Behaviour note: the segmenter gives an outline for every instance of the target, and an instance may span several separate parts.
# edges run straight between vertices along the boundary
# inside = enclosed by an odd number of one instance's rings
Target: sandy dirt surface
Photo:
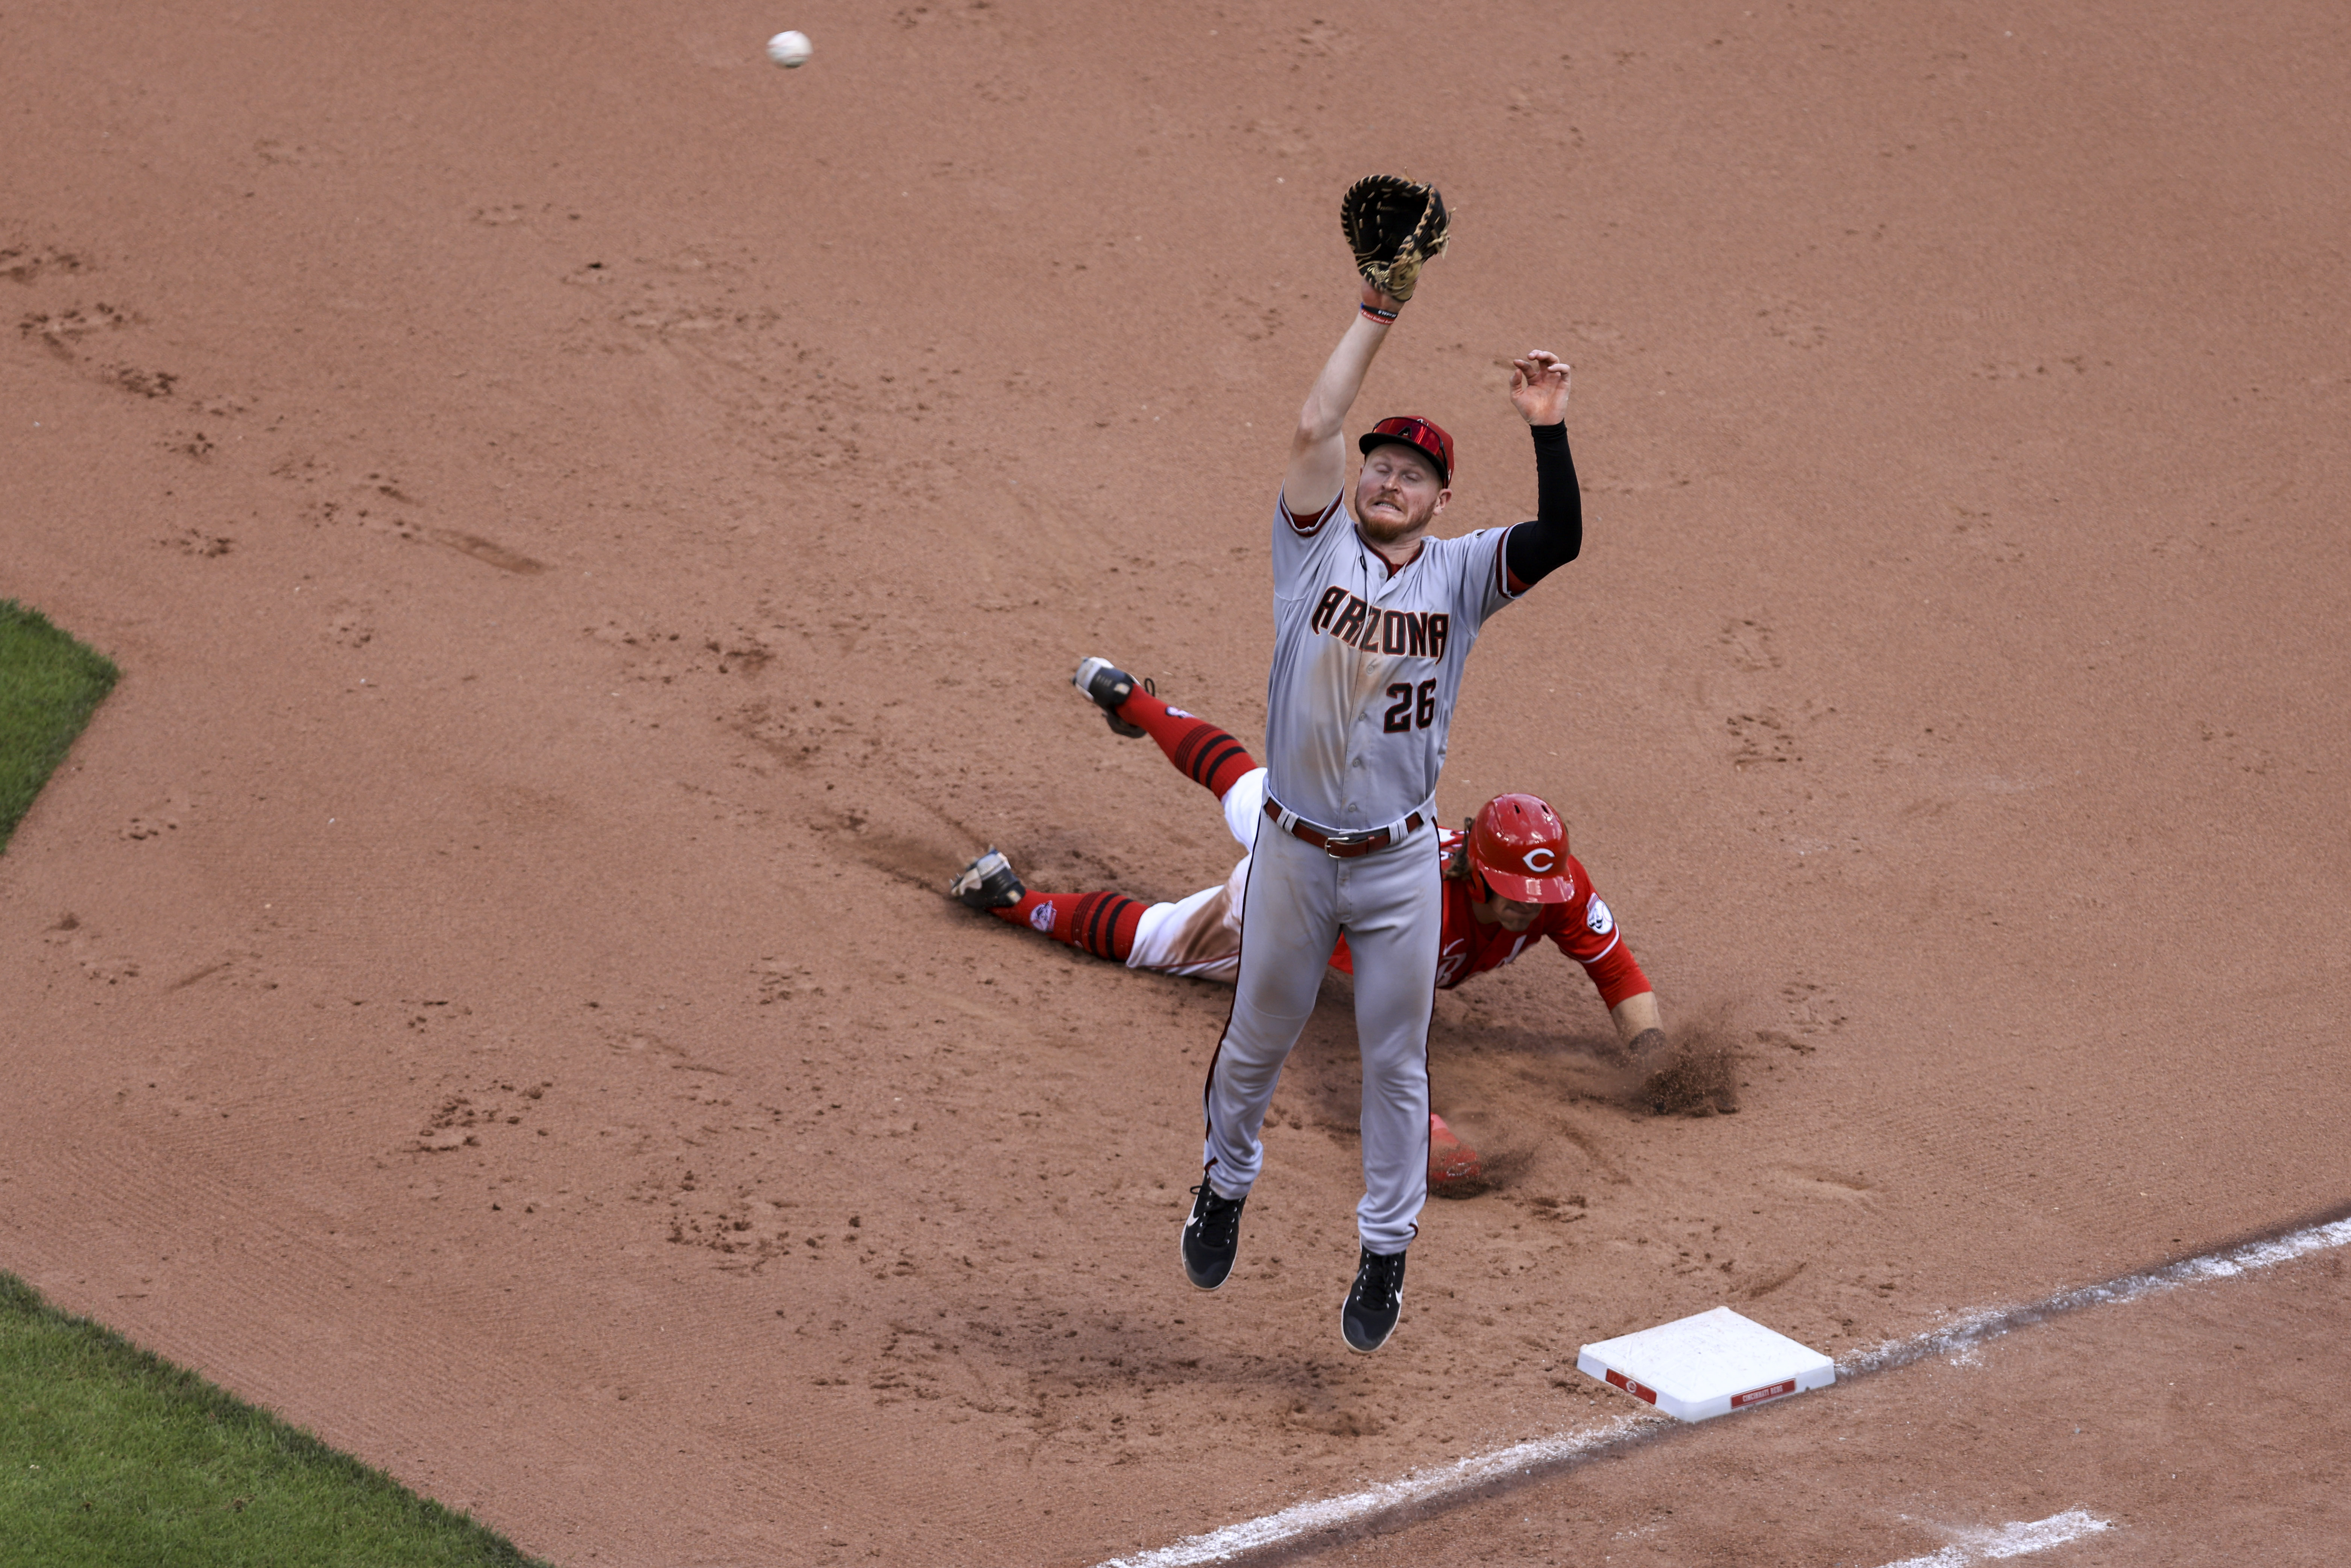
[[[1406,42],[1365,8],[961,5],[162,5],[0,16],[0,586],[112,654],[125,677],[0,862],[0,1265],[565,1563],[1084,1563],[1563,1425],[1585,1407],[1554,1369],[1573,1345],[1724,1301],[1832,1353],[2191,1251],[2349,1195],[2345,685],[2346,39],[2326,6],[1970,8],[1431,6]],[[1231,851],[1203,796],[1069,692],[1074,661],[1102,652],[1255,743],[1270,635],[1264,517],[1298,400],[1352,307],[1337,193],[1384,166],[1440,180],[1460,220],[1357,412],[1424,411],[1457,434],[1458,527],[1528,516],[1533,476],[1500,361],[1536,345],[1573,359],[1586,556],[1493,624],[1471,664],[1439,808],[1458,819],[1502,789],[1552,799],[1676,1018],[1727,1016],[1744,1050],[1739,1115],[1657,1119],[1622,1101],[1590,1046],[1606,1019],[1564,961],[1536,957],[1439,1001],[1436,1101],[1507,1173],[1495,1192],[1426,1215],[1398,1340],[1366,1362],[1337,1339],[1357,1179],[1346,1009],[1326,1006],[1292,1064],[1234,1286],[1196,1298],[1174,1258],[1223,991],[1124,974],[946,903],[943,878],[993,841],[1038,884],[1175,896],[1223,876]],[[2263,1427],[2283,1445],[2340,1441],[2339,1418],[2281,1393]],[[2007,1463],[1922,1425],[1918,1461],[1992,1477]],[[788,76],[758,53],[786,25],[816,39],[815,63]],[[1829,1397],[1749,1432],[1862,1419]],[[2081,1438],[2137,1465],[2124,1427]]]
[[[2340,1399],[2342,1329],[2351,1310],[2351,1272],[2339,1251],[2250,1281],[2220,1282],[2056,1320],[1952,1356],[1847,1383],[1830,1399],[1805,1397],[1727,1423],[1667,1427],[1663,1436],[1555,1478],[1373,1539],[1317,1550],[1311,1561],[1403,1567],[1434,1562],[1545,1563],[1724,1563],[1876,1568],[1949,1552],[1951,1568],[2011,1555],[1980,1551],[2007,1528],[2078,1513],[2105,1527],[2013,1560],[2057,1568],[2340,1563],[2351,1523],[2345,1487],[2351,1427]],[[1591,1399],[1593,1415],[1633,1407],[1627,1396],[1609,1391]]]

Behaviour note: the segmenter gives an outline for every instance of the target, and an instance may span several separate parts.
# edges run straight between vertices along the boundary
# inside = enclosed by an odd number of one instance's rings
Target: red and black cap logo
[[[1367,455],[1378,445],[1393,443],[1407,444],[1427,456],[1437,467],[1440,484],[1449,486],[1449,477],[1453,465],[1454,451],[1452,438],[1439,425],[1417,416],[1393,416],[1382,420],[1359,440],[1359,449]]]

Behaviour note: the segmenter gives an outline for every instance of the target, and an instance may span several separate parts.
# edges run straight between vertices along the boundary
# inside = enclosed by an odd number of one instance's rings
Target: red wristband
[[[1359,309],[1364,317],[1384,326],[1393,324],[1397,319],[1398,312],[1380,308],[1367,303],[1359,304]]]

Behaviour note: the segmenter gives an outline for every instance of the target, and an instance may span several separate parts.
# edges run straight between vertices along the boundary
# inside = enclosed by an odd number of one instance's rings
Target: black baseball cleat
[[[1196,1202],[1181,1232],[1181,1255],[1187,1280],[1197,1291],[1213,1291],[1228,1281],[1237,1257],[1238,1224],[1247,1198],[1228,1199],[1217,1195],[1206,1181],[1192,1189]]]
[[[1102,710],[1111,730],[1125,737],[1143,737],[1148,733],[1142,727],[1120,718],[1117,711],[1135,691],[1138,683],[1130,675],[1099,656],[1091,656],[1081,661],[1072,677],[1072,685]]]
[[[1349,1349],[1363,1354],[1378,1351],[1393,1333],[1400,1318],[1406,1254],[1381,1255],[1365,1249],[1361,1252],[1358,1272],[1342,1310],[1342,1332]]]
[[[951,883],[947,891],[950,895],[972,909],[985,911],[1014,905],[1025,895],[1026,888],[1002,852],[992,847],[967,864]]]

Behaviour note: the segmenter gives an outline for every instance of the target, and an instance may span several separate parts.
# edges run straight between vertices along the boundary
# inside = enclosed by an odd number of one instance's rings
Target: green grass
[[[55,1311],[18,1280],[0,1272],[0,1564],[65,1568],[103,1564],[161,1568],[460,1565],[534,1563],[509,1542],[273,1416],[135,1347],[100,1325]]]
[[[0,852],[91,714],[115,683],[119,674],[112,663],[51,625],[46,619],[11,601],[0,600]]]

